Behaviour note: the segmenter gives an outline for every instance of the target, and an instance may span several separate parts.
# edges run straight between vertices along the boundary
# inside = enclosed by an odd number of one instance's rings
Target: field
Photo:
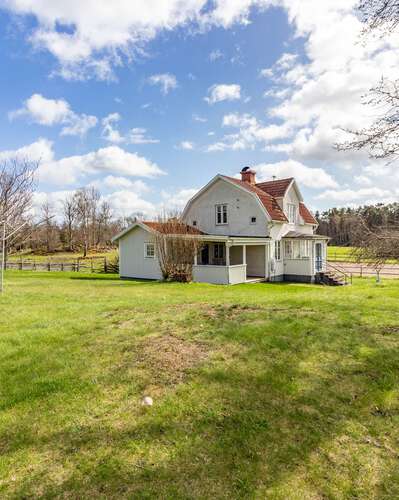
[[[6,278],[7,291],[0,301],[0,498],[153,498],[388,499],[399,498],[399,280],[384,280],[380,286],[367,279],[356,279],[351,287],[328,287],[286,284],[256,284],[228,287],[194,284],[168,284],[120,280],[111,275],[9,271]],[[147,394],[154,399],[154,406],[143,407],[140,400]]]

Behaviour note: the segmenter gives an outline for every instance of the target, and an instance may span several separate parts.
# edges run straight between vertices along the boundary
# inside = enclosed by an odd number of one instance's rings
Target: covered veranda
[[[270,238],[262,237],[245,237],[215,236],[205,235],[201,237],[201,243],[198,253],[194,258],[193,273],[193,281],[218,284],[235,284],[256,281],[262,281],[268,279],[268,264],[270,252]]]

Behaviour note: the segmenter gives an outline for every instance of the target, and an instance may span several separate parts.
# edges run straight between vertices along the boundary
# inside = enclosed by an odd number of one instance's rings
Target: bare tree
[[[77,219],[82,236],[83,244],[83,256],[86,257],[89,249],[93,240],[93,220],[94,222],[99,198],[99,194],[97,190],[93,188],[82,188],[77,190],[74,196],[76,207]]]
[[[377,275],[377,281],[379,281],[380,272],[382,268],[388,260],[394,260],[399,261],[399,231],[398,226],[390,227],[385,226],[374,228],[370,228],[361,216],[358,221],[358,224],[355,236],[356,239],[355,246],[352,253],[356,260],[368,262],[375,270]]]
[[[399,153],[399,81],[383,77],[377,85],[372,88],[367,95],[363,97],[363,104],[375,109],[378,115],[371,125],[359,130],[346,130],[353,137],[342,143],[334,145],[339,151],[358,150],[367,150],[372,159],[384,159],[391,161],[397,158]],[[364,26],[363,32],[364,42],[371,33],[377,33],[382,37],[396,30],[399,25],[399,0],[360,0],[358,6]]]
[[[399,24],[399,0],[360,0],[358,7],[362,17],[362,20],[365,24],[364,34],[365,34],[378,30],[383,34],[384,33],[391,32],[395,30]]]
[[[378,159],[385,159],[389,161],[395,160],[399,154],[399,81],[390,81],[382,78],[380,82],[376,87],[372,88],[369,94],[364,99],[364,104],[373,107],[379,111],[380,115],[369,127],[358,130],[346,130],[352,135],[352,139],[343,143],[337,144],[337,149],[341,151],[367,149],[371,158]]]
[[[77,210],[76,201],[74,196],[69,196],[64,200],[62,209],[63,211],[64,225],[65,227],[67,251],[74,251],[74,226],[76,222],[77,216]]]
[[[4,161],[0,165],[0,221],[4,227],[3,232],[6,237],[6,242],[4,246],[4,252],[5,259],[9,247],[21,237],[25,223],[31,215],[32,199],[35,186],[35,180],[34,175],[39,162],[34,162],[24,158],[15,157]],[[16,229],[20,226],[20,230]]]
[[[42,204],[41,211],[41,218],[42,220],[41,227],[44,234],[44,240],[46,248],[47,253],[52,253],[55,249],[57,244],[58,234],[55,223],[53,222],[54,216],[55,218],[54,208],[50,202],[47,200]]]
[[[177,217],[160,217],[158,222],[154,225],[155,232],[154,239],[157,257],[159,262],[162,274],[165,280],[188,282],[192,280],[192,269],[194,261],[194,257],[198,252],[201,243],[196,236],[200,234],[198,230],[185,224]]]

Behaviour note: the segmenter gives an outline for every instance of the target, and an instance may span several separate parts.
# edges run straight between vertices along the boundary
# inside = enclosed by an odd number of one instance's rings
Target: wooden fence
[[[340,269],[346,273],[354,276],[361,277],[368,277],[377,275],[376,269],[372,266],[366,263],[344,262],[338,261],[340,262],[333,261],[336,266]],[[388,264],[384,265],[379,273],[381,277],[395,278],[399,278],[399,264]]]
[[[50,259],[46,261],[42,260],[32,259],[8,260],[6,264],[6,269],[13,270],[38,271],[60,271],[77,272],[100,273],[119,273],[119,266],[114,260],[110,261],[107,257],[89,257],[87,258],[81,258],[62,260],[54,259]]]

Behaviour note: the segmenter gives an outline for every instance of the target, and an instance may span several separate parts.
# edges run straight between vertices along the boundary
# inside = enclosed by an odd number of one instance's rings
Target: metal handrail
[[[353,274],[351,273],[349,274],[333,265],[327,261],[326,260],[326,265],[327,269],[330,268],[334,270],[336,272],[344,276],[345,282],[345,284],[347,284],[349,280],[352,285],[353,283]]]

